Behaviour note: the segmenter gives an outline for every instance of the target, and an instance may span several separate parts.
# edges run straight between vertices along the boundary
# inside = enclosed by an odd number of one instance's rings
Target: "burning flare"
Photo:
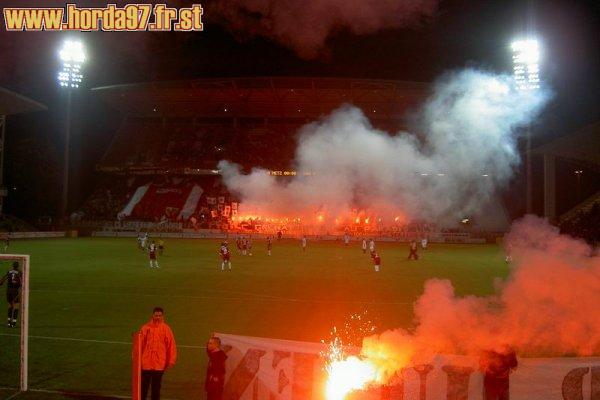
[[[364,389],[370,384],[376,381],[376,367],[371,362],[363,360],[355,356],[350,356],[345,359],[334,361],[326,367],[329,374],[326,386],[326,398],[329,400],[343,400],[352,391]]]
[[[352,314],[345,323],[343,328],[339,333],[335,326],[330,333],[331,337],[326,351],[320,354],[326,361],[327,380],[325,390],[327,400],[344,400],[348,394],[354,391],[366,389],[369,385],[379,382],[378,366],[372,359],[353,355],[348,356],[344,349],[344,343],[356,346],[361,344],[365,336],[373,334],[376,329],[375,323],[366,312]]]

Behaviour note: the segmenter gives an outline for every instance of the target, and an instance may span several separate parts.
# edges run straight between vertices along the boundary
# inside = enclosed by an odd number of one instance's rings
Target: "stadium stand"
[[[235,212],[236,201],[219,181],[217,163],[224,159],[240,164],[246,170],[259,166],[274,171],[288,171],[296,146],[296,132],[303,124],[317,119],[347,102],[362,108],[376,126],[396,131],[404,127],[403,112],[423,99],[427,90],[427,84],[411,82],[325,78],[239,78],[234,79],[202,79],[186,81],[125,85],[97,88],[92,91],[123,115],[123,121],[106,152],[96,168],[104,178],[78,211],[72,215],[72,221],[82,224],[95,221],[131,223],[135,221],[180,223],[183,227],[206,228],[221,228],[231,223],[231,217]]]
[[[398,132],[405,128],[404,113],[426,97],[428,84],[409,82],[328,78],[240,78],[235,79],[203,79],[188,81],[124,85],[97,88],[92,91],[123,115],[123,121],[104,156],[97,166],[97,171],[107,176],[107,183],[100,186],[82,207],[78,222],[103,221],[102,226],[135,227],[142,223],[153,223],[169,229],[246,229],[268,232],[281,228],[290,232],[301,229],[295,221],[268,221],[246,217],[237,219],[237,199],[230,195],[220,181],[217,164],[221,160],[229,160],[241,165],[246,171],[261,166],[276,175],[294,174],[292,167],[298,129],[305,124],[316,120],[346,103],[360,107],[375,127],[391,132]],[[407,225],[402,224],[384,231],[375,224],[347,224],[350,232],[356,236],[370,234],[386,235],[401,240],[426,236],[434,232],[461,240],[465,232],[441,232],[440,228],[420,221]]]
[[[579,206],[565,214],[561,219],[560,224],[561,231],[575,237],[581,238],[592,244],[597,245],[600,243],[600,191],[585,201]]]
[[[544,215],[552,221],[556,221],[562,231],[576,237],[582,238],[593,244],[598,244],[600,232],[600,224],[598,220],[600,197],[600,121],[586,126],[575,132],[552,141],[534,150],[533,154],[542,156],[544,161]],[[579,172],[584,172],[588,181],[586,186],[587,198],[582,201],[579,197],[575,204],[557,217],[556,213],[557,209],[556,204],[557,192],[570,194],[568,189],[564,187],[557,189],[557,175],[566,175],[573,178],[572,170],[575,165]],[[568,170],[560,171],[562,162]],[[579,188],[571,192],[579,192]]]
[[[35,101],[22,95],[2,87],[0,87],[0,230],[26,230],[31,228],[27,223],[15,217],[4,215],[4,206],[5,198],[8,193],[4,185],[4,164],[5,138],[7,118],[12,115],[43,111],[48,109],[45,105]]]

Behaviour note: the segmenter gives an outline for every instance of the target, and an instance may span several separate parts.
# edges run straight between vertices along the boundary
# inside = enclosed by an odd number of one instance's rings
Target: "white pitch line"
[[[57,394],[69,396],[88,397],[104,397],[108,399],[116,398],[119,399],[131,399],[131,396],[117,395],[103,395],[87,393],[83,393],[68,391],[63,391],[43,389],[28,389],[28,391],[43,393],[53,394]]]
[[[44,389],[39,388],[35,389],[29,388],[28,391],[33,392],[43,393],[64,395],[68,396],[89,397],[113,399],[115,398],[120,399],[130,399],[133,397],[129,396],[110,394],[105,395],[90,393],[69,391],[65,391]],[[5,400],[13,399],[22,394],[24,394],[24,392],[19,391]],[[10,387],[0,387],[0,389],[11,390],[19,390],[18,388]],[[167,400],[177,400],[175,399],[164,399]]]
[[[174,298],[194,299],[203,300],[219,300],[242,301],[284,302],[301,303],[313,303],[326,304],[330,303],[345,304],[366,304],[371,305],[375,304],[388,305],[410,305],[414,302],[397,302],[373,300],[367,301],[353,300],[332,300],[291,298],[270,296],[266,297],[230,297],[208,296],[178,295],[163,293],[152,294],[140,293],[128,293],[127,296],[138,296],[147,297],[168,296]],[[58,289],[31,289],[30,292],[53,292],[77,294],[110,295],[123,295],[123,293],[84,291],[74,291]]]
[[[58,341],[67,341],[84,342],[105,344],[128,345],[132,344],[131,342],[115,341],[98,340],[90,339],[74,338],[62,337],[40,336],[34,335],[29,335],[30,340],[31,339],[53,340]],[[177,345],[177,347],[184,348],[201,349],[205,349],[205,346],[185,345]],[[0,333],[0,336],[16,337],[20,337],[20,334],[16,334]]]
[[[202,289],[203,292],[212,294],[219,293],[226,293],[243,296],[251,296],[263,298],[272,298],[276,299],[281,297],[259,293],[240,291],[233,290],[211,289]],[[53,289],[34,289],[38,291],[43,291],[47,290],[51,291],[55,291],[69,290],[56,287]],[[168,291],[174,289],[171,287],[159,287],[153,286],[153,289],[158,290],[164,290]],[[112,287],[119,290],[123,289],[126,290],[132,288],[126,287]],[[81,289],[85,288],[80,285],[79,288]],[[73,286],[64,286],[69,288]],[[120,295],[123,292],[119,292]]]

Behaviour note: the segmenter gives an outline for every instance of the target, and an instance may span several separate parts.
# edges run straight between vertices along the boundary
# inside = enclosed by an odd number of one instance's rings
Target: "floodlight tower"
[[[540,88],[539,67],[540,53],[539,44],[536,39],[515,40],[511,46],[513,54],[513,68],[515,81],[519,90],[536,90]],[[532,176],[531,153],[531,131],[529,126],[527,126],[526,145],[526,212],[531,213],[533,208],[532,205]]]
[[[67,91],[67,101],[66,122],[64,147],[63,184],[62,196],[60,213],[60,217],[64,223],[68,215],[68,204],[69,166],[69,153],[70,139],[71,117],[71,97],[74,90],[78,89],[83,80],[82,67],[86,59],[83,43],[79,41],[71,40],[67,40],[63,44],[59,52],[59,56],[62,63],[62,68],[58,74],[58,79],[59,85]]]

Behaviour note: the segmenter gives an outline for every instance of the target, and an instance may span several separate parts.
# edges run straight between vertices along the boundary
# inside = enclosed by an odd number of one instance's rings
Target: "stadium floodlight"
[[[78,88],[83,80],[83,76],[81,69],[86,59],[83,43],[79,41],[69,40],[64,42],[62,47],[59,52],[59,56],[62,62],[62,68],[59,72],[58,76],[58,80],[61,87],[72,88]]]
[[[526,39],[514,41],[511,46],[513,54],[513,63],[514,77],[516,81],[518,90],[531,90],[538,89],[540,84],[539,71],[540,51],[538,41],[534,39]]]
[[[63,177],[63,188],[60,215],[64,222],[66,221],[68,208],[69,159],[69,153],[71,121],[71,100],[73,89],[78,89],[83,80],[82,67],[86,60],[86,56],[83,43],[77,40],[66,40],[59,51],[59,56],[62,62],[62,67],[58,74],[59,85],[67,90],[66,122],[65,127],[64,154]]]
[[[540,58],[540,48],[538,40],[531,38],[514,41],[511,45],[512,53],[514,77],[516,84],[518,90],[527,91],[540,89],[540,70],[539,66]],[[533,210],[532,170],[531,161],[531,137],[530,126],[527,127],[526,161],[526,212],[530,214]]]

